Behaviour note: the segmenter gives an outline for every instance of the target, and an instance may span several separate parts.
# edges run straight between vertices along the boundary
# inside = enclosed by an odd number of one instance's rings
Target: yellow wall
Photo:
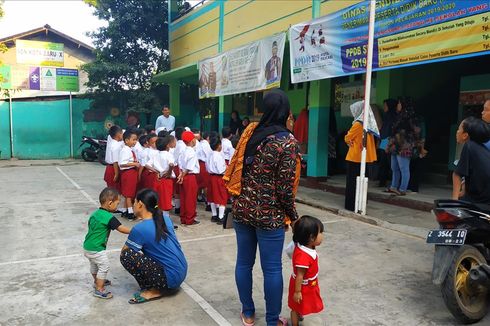
[[[291,25],[311,20],[312,16],[312,0],[291,0],[287,1],[277,0],[230,0],[224,1],[223,40],[223,52],[259,39],[287,30]],[[218,54],[219,47],[220,17],[220,5],[215,1],[209,1],[202,7],[196,8],[188,14],[171,24],[170,43],[171,68],[173,69],[195,63],[201,60]],[[326,15],[363,1],[361,0],[329,0],[321,3],[321,16]]]

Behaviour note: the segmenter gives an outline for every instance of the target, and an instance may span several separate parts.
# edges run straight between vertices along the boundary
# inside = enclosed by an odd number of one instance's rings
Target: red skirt
[[[137,169],[133,168],[132,169],[126,170],[122,170],[121,173],[121,195],[122,195],[127,198],[135,198],[136,196],[137,187],[138,181],[138,173]]]
[[[229,197],[223,178],[223,176],[219,175],[210,175],[210,187],[208,188],[208,192],[207,196],[209,202],[221,206],[226,206],[228,201]]]
[[[159,203],[158,205],[161,210],[166,211],[170,211],[172,208],[173,185],[174,181],[172,179],[168,178],[161,178],[160,180],[156,179],[154,186],[158,194],[159,198]]]
[[[177,184],[177,179],[180,174],[180,170],[178,166],[176,166],[172,169],[174,169],[174,173],[176,177],[173,181],[174,186],[173,188],[175,196],[180,194],[180,186],[182,185]]]
[[[289,308],[295,311],[304,316],[309,314],[321,312],[324,308],[318,284],[318,279],[311,281],[306,285],[302,285],[301,294],[302,292],[302,300],[299,304],[294,301],[295,284],[295,280],[291,275],[290,279],[288,300],[288,304]]]
[[[113,188],[119,191],[120,189],[120,179],[116,182],[114,182],[115,171],[113,165],[109,164],[110,165],[106,165],[106,167],[104,175],[104,181],[106,182],[107,186],[108,187]]]
[[[200,189],[209,188],[210,176],[206,168],[206,165],[204,161],[199,161],[200,168],[200,172],[197,176],[198,188]]]
[[[157,178],[157,174],[145,168],[144,167],[138,187],[139,190],[149,188],[147,189],[152,189],[156,191],[155,185]]]

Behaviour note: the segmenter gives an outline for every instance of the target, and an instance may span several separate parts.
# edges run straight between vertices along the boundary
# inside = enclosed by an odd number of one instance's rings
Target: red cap
[[[182,134],[182,140],[187,143],[193,141],[191,140],[195,139],[195,135],[190,131],[184,131]]]

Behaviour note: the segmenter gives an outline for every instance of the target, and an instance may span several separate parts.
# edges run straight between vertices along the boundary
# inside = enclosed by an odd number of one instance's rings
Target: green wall
[[[9,103],[4,101],[0,101],[0,151],[1,151],[0,155],[0,159],[6,159],[10,158],[11,154],[10,149],[10,138],[9,115]]]

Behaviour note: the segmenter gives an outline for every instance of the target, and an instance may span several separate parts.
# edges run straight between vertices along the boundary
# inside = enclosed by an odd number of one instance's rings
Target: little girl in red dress
[[[323,235],[324,227],[322,222],[315,217],[307,216],[303,216],[294,224],[293,233],[293,240],[295,244],[294,252],[292,256],[293,270],[290,280],[289,288],[288,305],[291,310],[291,322],[293,326],[297,326],[304,315],[321,312],[324,308],[318,283],[318,255],[315,249],[316,246],[320,245],[323,239]]]

